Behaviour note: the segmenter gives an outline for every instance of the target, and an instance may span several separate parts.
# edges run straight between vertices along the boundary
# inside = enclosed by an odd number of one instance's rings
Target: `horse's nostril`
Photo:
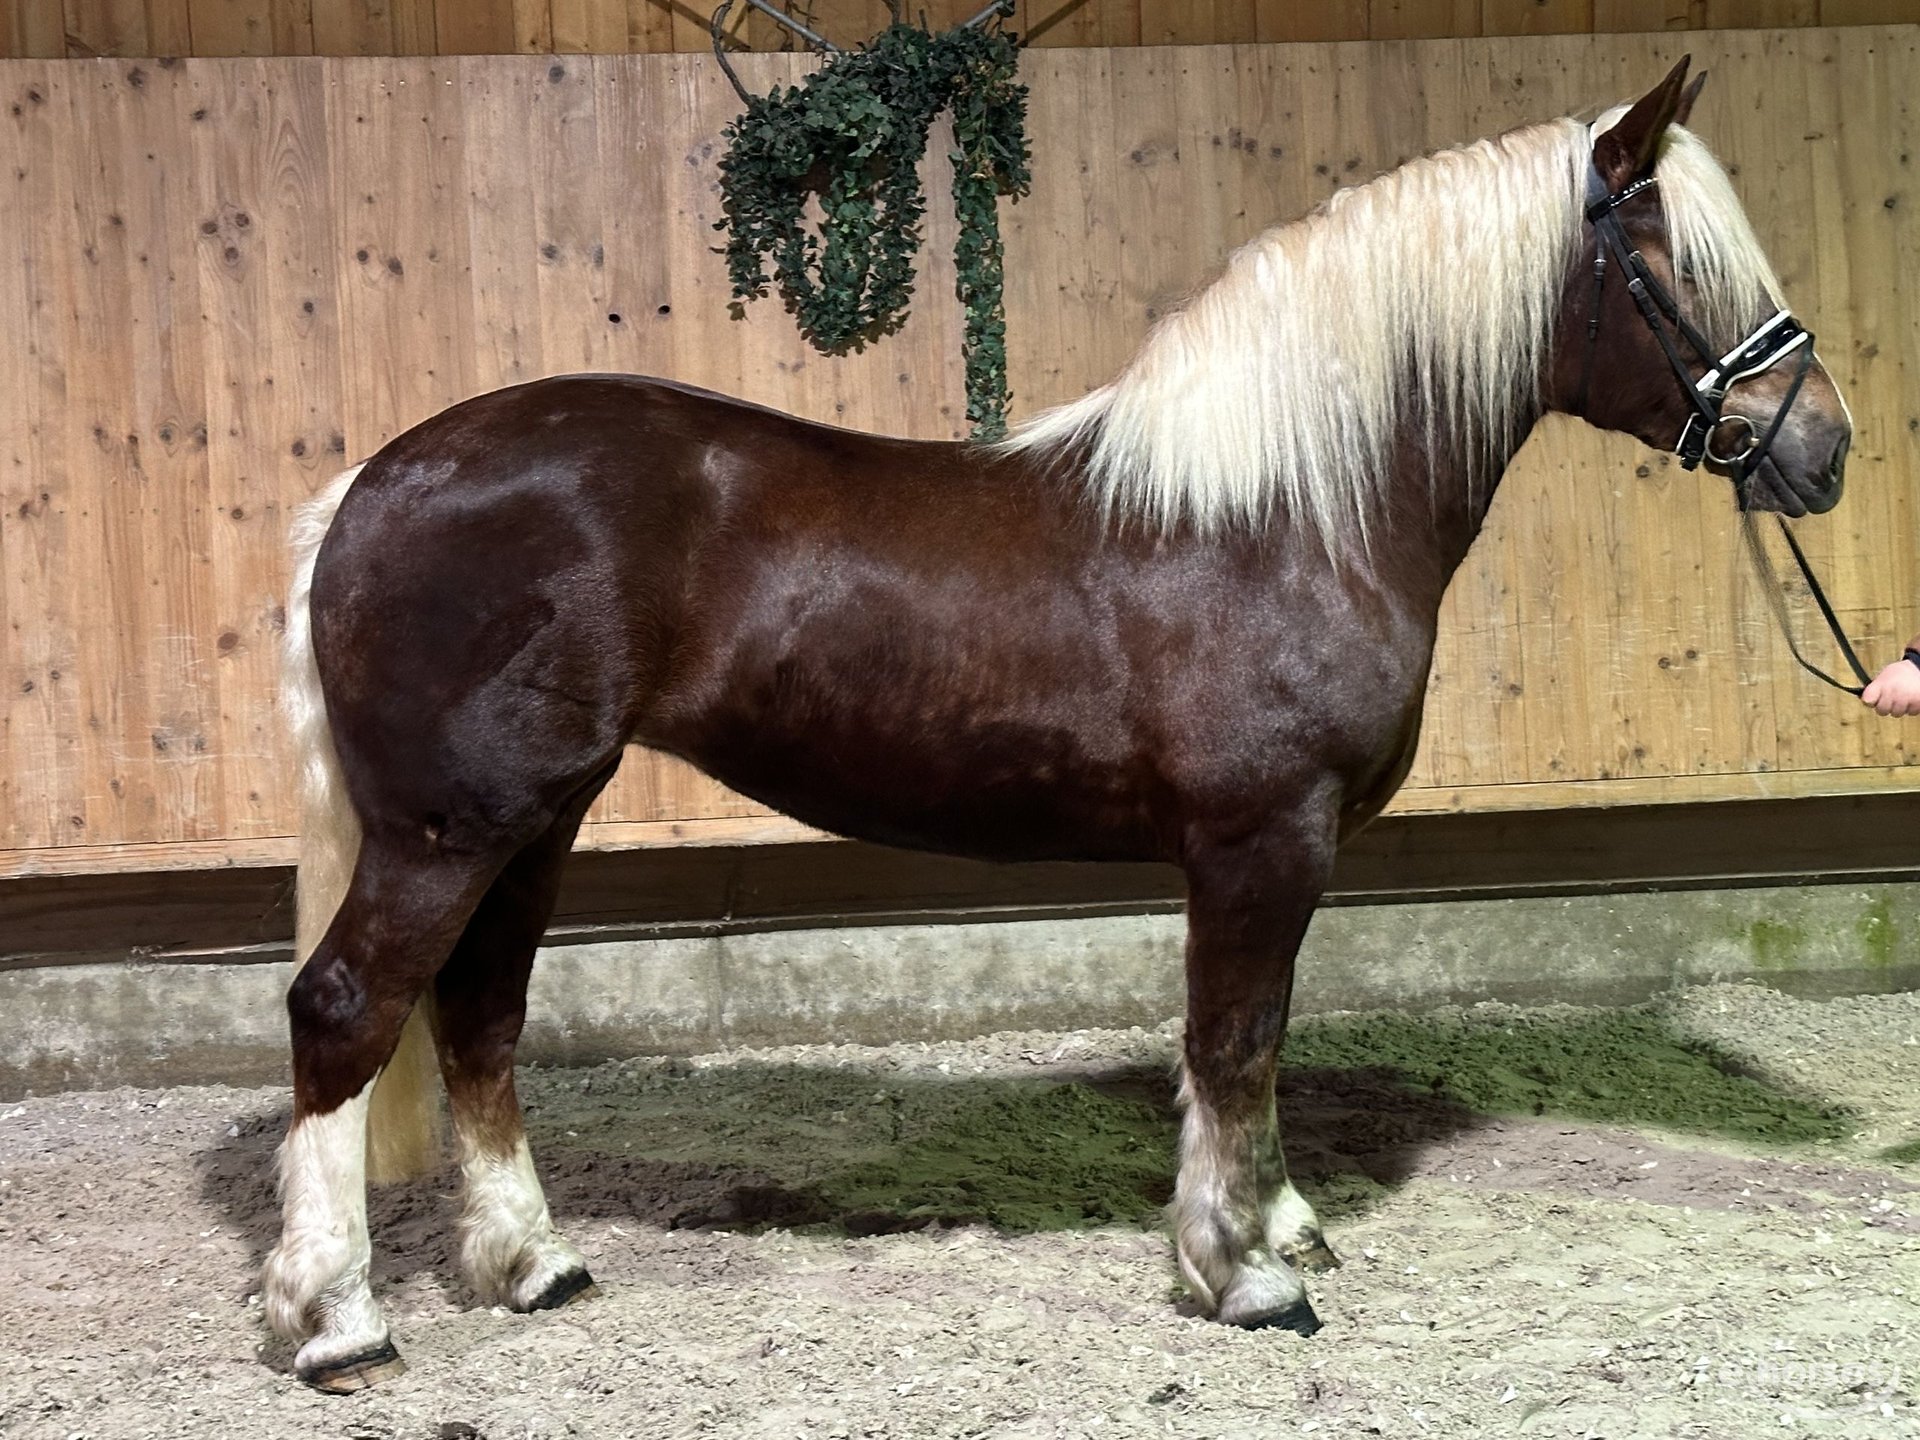
[[[1842,476],[1851,438],[1850,435],[1843,435],[1834,448],[1827,470],[1827,477],[1830,482],[1837,482]]]

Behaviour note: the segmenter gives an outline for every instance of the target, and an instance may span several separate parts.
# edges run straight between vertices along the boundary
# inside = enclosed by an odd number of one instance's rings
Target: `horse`
[[[582,816],[632,742],[679,756],[739,792],[820,829],[869,841],[994,860],[1172,861],[1188,882],[1182,1121],[1170,1221],[1180,1274],[1205,1313],[1231,1326],[1317,1329],[1302,1273],[1337,1264],[1312,1208],[1289,1180],[1274,1104],[1296,954],[1342,843],[1378,814],[1410,769],[1443,592],[1480,529],[1503,469],[1537,420],[1558,411],[1671,450],[1732,481],[1738,506],[1798,517],[1838,502],[1851,421],[1798,324],[1724,172],[1685,123],[1698,90],[1683,59],[1657,87],[1592,122],[1566,117],[1414,160],[1252,240],[1105,385],[991,443],[902,441],[830,427],[661,379],[597,374],[541,379],[463,401],[406,431],[311,500],[295,523],[284,698],[301,768],[297,973],[288,992],[294,1104],[279,1158],[284,1230],[263,1271],[264,1311],[308,1383],[337,1392],[375,1383],[402,1363],[370,1289],[365,1186],[435,1164],[438,1060],[462,1179],[460,1262],[481,1300],[527,1313],[591,1292],[585,1258],[554,1226],[530,1154],[512,1074],[530,969]]]

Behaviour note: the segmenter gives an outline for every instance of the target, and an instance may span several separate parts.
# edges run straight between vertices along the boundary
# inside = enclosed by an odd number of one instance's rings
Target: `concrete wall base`
[[[523,1060],[575,1064],[640,1053],[693,1053],[737,1045],[955,1038],[1002,1030],[1157,1024],[1183,1009],[1181,916],[1148,914],[1024,922],[862,926],[557,946],[545,950],[536,969]],[[1317,916],[1300,963],[1294,1012],[1421,1007],[1495,999],[1518,1003],[1630,1004],[1680,984],[1750,978],[1808,997],[1920,987],[1920,883],[1791,887],[1346,906]],[[256,1083],[285,1079],[287,1043],[282,999],[290,964],[76,964],[0,972],[0,1097],[123,1084]]]

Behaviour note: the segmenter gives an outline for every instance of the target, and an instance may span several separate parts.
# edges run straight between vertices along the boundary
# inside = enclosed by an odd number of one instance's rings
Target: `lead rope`
[[[1861,684],[1855,685],[1844,684],[1805,658],[1794,638],[1784,593],[1776,571],[1759,536],[1752,510],[1743,508],[1741,512],[1746,543],[1768,601],[1791,653],[1802,668],[1837,690],[1859,697],[1872,678],[1860,661],[1796,538],[1783,519],[1776,518],[1794,560],[1843,656]]]

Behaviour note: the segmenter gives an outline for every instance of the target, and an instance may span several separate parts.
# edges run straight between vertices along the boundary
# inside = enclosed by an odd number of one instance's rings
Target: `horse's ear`
[[[1683,92],[1670,123],[1684,126],[1689,123],[1692,111],[1705,82],[1708,72],[1703,70],[1696,75]]]
[[[1652,169],[1662,135],[1680,111],[1685,96],[1684,85],[1691,56],[1683,56],[1662,82],[1635,103],[1613,127],[1595,139],[1593,161],[1610,190],[1616,191]]]

